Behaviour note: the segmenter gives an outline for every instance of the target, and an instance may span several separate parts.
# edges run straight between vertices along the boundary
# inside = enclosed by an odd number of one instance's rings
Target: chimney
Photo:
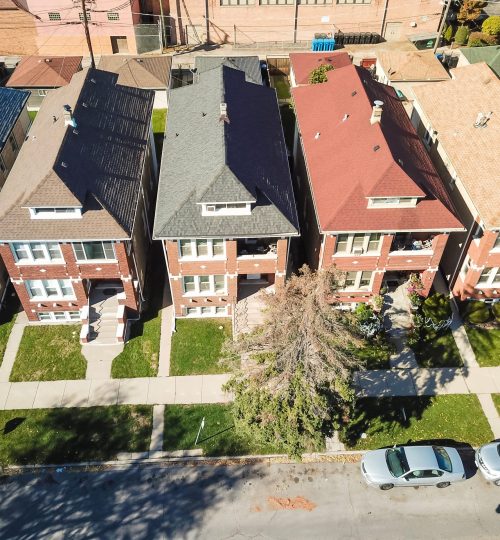
[[[68,105],[64,105],[63,110],[64,108],[64,125],[67,126],[71,126],[75,128],[76,128],[76,122],[74,118],[73,117],[71,107]]]
[[[372,114],[370,120],[370,124],[374,125],[372,124],[380,123],[382,115],[384,102],[383,104],[383,102],[379,100],[374,100],[374,105],[372,109]]]

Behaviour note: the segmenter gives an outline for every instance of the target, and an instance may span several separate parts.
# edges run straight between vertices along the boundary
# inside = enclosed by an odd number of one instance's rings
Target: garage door
[[[401,31],[402,23],[400,22],[388,22],[386,25],[385,33],[384,38],[388,41],[395,41],[400,39],[401,35]]]

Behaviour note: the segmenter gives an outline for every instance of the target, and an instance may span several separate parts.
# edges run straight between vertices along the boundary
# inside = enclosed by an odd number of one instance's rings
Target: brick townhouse
[[[232,316],[237,302],[261,288],[284,283],[286,273],[290,237],[298,236],[298,222],[286,150],[275,90],[246,80],[244,71],[221,66],[198,75],[193,85],[173,90],[170,96],[170,105],[163,153],[155,219],[154,238],[161,240],[164,245],[176,317]]]
[[[91,69],[78,72],[68,85],[52,92],[46,97],[0,195],[0,253],[28,319],[41,322],[82,321],[81,341],[101,338],[110,341],[123,340],[126,319],[137,316],[141,309],[146,260],[150,239],[148,212],[152,211],[156,179],[154,147],[152,143],[151,117],[154,92],[116,84],[117,74]],[[110,319],[105,331],[101,318]]]
[[[233,43],[248,45],[260,42],[276,42],[311,41],[315,33],[354,32],[372,32],[380,34],[386,40],[403,40],[407,37],[419,35],[428,39],[435,36],[443,10],[443,3],[437,0],[259,0],[191,0],[187,2],[170,2],[171,32],[173,42],[194,44],[207,41],[207,26],[210,41],[214,43]]]
[[[500,298],[500,173],[500,81],[486,63],[479,63],[451,70],[453,79],[435,84],[415,87],[415,99],[412,120],[429,152],[468,231],[452,238],[443,258],[443,269],[452,291],[456,296],[480,298],[489,297]]]
[[[440,178],[393,88],[376,82],[366,69],[353,65],[330,71],[326,83],[297,87],[292,90],[297,117],[297,126],[294,144],[295,171],[301,204],[299,210],[308,260],[314,268],[334,265],[347,272],[345,287],[339,294],[339,300],[346,303],[367,301],[379,292],[384,281],[389,284],[403,282],[410,272],[420,272],[424,285],[424,295],[429,292],[450,232],[463,230]]]

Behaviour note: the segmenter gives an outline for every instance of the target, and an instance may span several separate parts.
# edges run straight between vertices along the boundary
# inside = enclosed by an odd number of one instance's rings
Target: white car
[[[500,443],[496,442],[484,445],[477,450],[475,456],[475,461],[476,465],[486,479],[493,482],[495,485],[500,486]]]
[[[466,479],[464,467],[459,454],[455,448],[436,446],[396,446],[392,448],[369,451],[362,457],[361,468],[364,479],[370,485],[376,486],[383,490],[387,490],[396,487],[408,487],[424,485],[442,488],[447,487],[452,483]]]

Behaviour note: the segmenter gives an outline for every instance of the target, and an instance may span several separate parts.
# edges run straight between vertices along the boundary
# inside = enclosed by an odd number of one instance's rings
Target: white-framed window
[[[251,202],[239,202],[237,203],[212,203],[202,204],[202,216],[225,215],[247,215],[251,214]]]
[[[203,306],[201,307],[184,307],[183,312],[184,316],[189,317],[228,317],[228,310],[227,306]]]
[[[348,234],[338,234],[335,253],[340,255],[344,254],[349,255],[374,254],[380,253],[382,238],[382,233],[352,233]]]
[[[38,312],[37,315],[39,321],[46,322],[76,321],[80,321],[81,319],[79,311],[58,311],[56,312]]]
[[[371,4],[371,0],[336,0],[336,3],[339,4]]]
[[[181,259],[208,259],[218,257],[225,257],[225,243],[223,239],[182,239],[178,241],[179,255]]]
[[[432,145],[433,141],[432,130],[431,130],[428,128],[426,128],[424,133],[422,139],[425,145],[429,150]]]
[[[204,275],[202,276],[183,276],[183,292],[187,295],[199,295],[222,294],[226,294],[226,280],[225,275]]]
[[[298,3],[301,5],[321,5],[332,4],[333,2],[333,0],[298,0]]]
[[[220,0],[220,5],[223,6],[239,6],[254,5],[255,1],[256,0]]]
[[[345,283],[344,286],[344,290],[370,290],[371,288],[373,273],[372,271],[350,271],[346,273]]]
[[[398,207],[412,207],[416,206],[418,198],[416,197],[374,197],[368,199],[368,208],[375,208]]]
[[[116,259],[114,246],[114,242],[110,241],[93,241],[91,242],[76,242],[72,243],[76,260],[80,262],[91,261],[103,261],[108,260],[115,261]]]
[[[29,207],[30,215],[31,219],[70,219],[81,218],[82,216],[80,207]]]
[[[48,17],[49,21],[60,21],[61,19],[61,14],[58,12],[48,12]]]
[[[500,284],[500,268],[496,267],[497,268],[492,267],[488,268],[484,268],[479,278],[477,283],[478,287],[486,287],[495,286]]]
[[[13,242],[10,246],[15,259],[16,263],[21,263],[32,264],[50,262],[55,262],[59,263],[64,261],[59,243],[53,242],[49,242],[45,243],[41,242],[32,242],[28,243],[18,242]]]
[[[28,293],[31,299],[35,300],[40,299],[56,299],[75,298],[73,287],[70,280],[66,279],[50,279],[46,280],[28,280],[25,282]]]
[[[42,97],[46,97],[48,93],[48,90],[44,89],[39,89],[37,90],[38,96]]]
[[[118,21],[120,18],[120,16],[118,12],[108,12],[107,15],[107,19],[110,21]]]
[[[295,1],[296,0],[259,0],[259,4],[262,5],[294,5]]]

